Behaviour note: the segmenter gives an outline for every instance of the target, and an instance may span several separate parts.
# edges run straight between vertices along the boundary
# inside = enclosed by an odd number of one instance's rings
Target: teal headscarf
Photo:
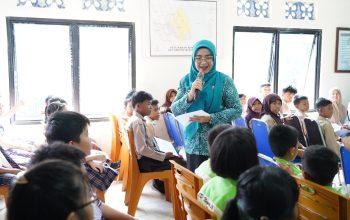
[[[191,89],[192,83],[197,79],[198,71],[195,65],[195,58],[197,51],[201,48],[207,48],[210,52],[213,57],[213,64],[212,68],[209,72],[204,75],[204,85],[202,89],[199,93],[199,98],[193,101],[191,105],[187,110],[187,112],[192,112],[198,110],[203,110],[209,113],[214,113],[219,112],[222,102],[224,75],[216,71],[216,52],[215,47],[213,43],[207,40],[201,40],[196,43],[193,47],[192,52],[192,62],[191,66],[190,73],[185,76],[183,80],[184,85],[187,91]],[[185,135],[186,139],[191,139],[197,131],[199,127],[199,123],[193,122],[186,127],[185,131]]]

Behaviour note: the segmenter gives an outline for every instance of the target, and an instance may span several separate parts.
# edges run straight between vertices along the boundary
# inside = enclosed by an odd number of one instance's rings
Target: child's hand
[[[165,159],[168,159],[174,156],[172,152],[166,152],[165,155]]]
[[[97,161],[105,162],[106,161],[106,157],[105,154],[98,154],[94,155],[95,159],[93,160],[99,160]]]
[[[91,154],[87,156],[86,155],[85,159],[87,162],[95,160],[102,162],[105,162],[106,160],[106,155],[104,154]]]
[[[342,128],[347,129],[349,130],[350,128],[348,124],[344,124],[343,123]]]
[[[100,173],[103,173],[104,172],[104,168],[103,163],[95,161],[88,161],[87,163],[91,168]]]

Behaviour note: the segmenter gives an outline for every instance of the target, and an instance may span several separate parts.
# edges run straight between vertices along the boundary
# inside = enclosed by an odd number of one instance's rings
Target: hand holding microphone
[[[199,94],[202,89],[204,76],[204,73],[198,72],[197,77],[195,81],[192,86],[193,87],[195,87],[194,100],[197,100],[199,98]]]

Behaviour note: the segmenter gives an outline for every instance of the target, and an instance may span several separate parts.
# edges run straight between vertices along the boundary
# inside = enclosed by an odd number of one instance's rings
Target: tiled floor
[[[172,220],[173,218],[172,204],[165,200],[165,196],[151,188],[151,181],[146,184],[143,190],[138,206],[135,216],[139,219],[144,220],[154,220],[158,219],[163,220]],[[114,182],[111,186],[106,193],[105,197],[106,203],[112,207],[124,212],[127,213],[127,206],[124,205],[124,197],[125,193],[121,191],[122,186],[121,182]]]

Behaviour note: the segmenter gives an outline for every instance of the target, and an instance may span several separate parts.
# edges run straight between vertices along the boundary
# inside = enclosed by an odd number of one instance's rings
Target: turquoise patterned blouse
[[[237,91],[233,83],[233,80],[228,76],[222,73],[216,73],[219,74],[223,74],[225,78],[223,88],[223,97],[215,97],[218,98],[222,98],[221,111],[214,113],[210,113],[211,119],[211,124],[207,123],[201,123],[197,131],[194,136],[190,139],[185,138],[185,149],[186,153],[191,154],[208,156],[209,155],[207,139],[208,133],[209,130],[216,125],[225,123],[229,124],[235,119],[241,115],[242,111]],[[177,95],[171,107],[172,111],[175,116],[180,115],[186,113],[186,110],[190,107],[192,103],[187,103],[187,94],[188,92],[183,84],[183,80],[181,80],[178,90]]]

